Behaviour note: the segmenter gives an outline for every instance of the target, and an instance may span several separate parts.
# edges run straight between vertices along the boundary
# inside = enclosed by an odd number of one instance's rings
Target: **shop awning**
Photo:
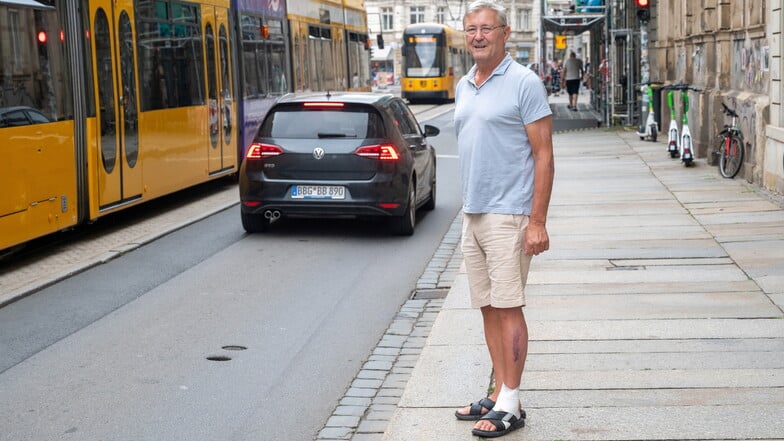
[[[605,21],[605,14],[603,13],[577,13],[564,15],[546,16],[542,17],[542,22],[545,32],[551,32],[555,34],[578,35],[584,32],[589,31],[595,28],[601,28]]]

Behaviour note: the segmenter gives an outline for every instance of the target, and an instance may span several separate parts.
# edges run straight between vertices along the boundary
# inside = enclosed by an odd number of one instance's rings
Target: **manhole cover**
[[[232,359],[231,358],[227,356],[217,355],[215,356],[210,356],[206,357],[207,360],[214,361],[229,361]]]

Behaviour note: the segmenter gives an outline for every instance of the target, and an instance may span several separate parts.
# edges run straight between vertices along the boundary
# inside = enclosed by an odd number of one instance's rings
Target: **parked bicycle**
[[[679,148],[679,155],[684,165],[688,167],[693,165],[694,159],[693,143],[692,138],[688,124],[688,119],[689,99],[688,92],[689,90],[697,92],[703,91],[700,89],[687,84],[679,83],[665,86],[666,89],[676,90],[680,90],[683,110],[682,119],[682,126],[680,131]],[[672,158],[678,157],[671,153]],[[673,110],[671,114],[674,115]]]
[[[721,176],[725,178],[734,178],[738,173],[742,167],[744,156],[744,145],[743,136],[737,123],[738,115],[734,109],[730,109],[722,102],[722,113],[731,117],[731,125],[724,125],[722,131],[719,133],[720,143],[718,147],[718,152],[720,156],[718,165]]]

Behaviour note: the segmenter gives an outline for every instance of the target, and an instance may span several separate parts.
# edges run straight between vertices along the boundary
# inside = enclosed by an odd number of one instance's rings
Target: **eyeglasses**
[[[488,35],[494,30],[499,28],[503,28],[506,26],[500,25],[496,26],[483,26],[478,28],[474,27],[470,27],[465,29],[465,33],[469,36],[474,37],[479,31],[484,36]]]

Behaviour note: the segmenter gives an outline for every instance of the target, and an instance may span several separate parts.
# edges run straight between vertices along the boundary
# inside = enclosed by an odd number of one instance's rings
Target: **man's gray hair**
[[[505,7],[495,1],[491,0],[476,0],[469,4],[464,16],[464,22],[465,20],[465,16],[475,13],[483,9],[489,9],[495,11],[497,15],[499,21],[501,26],[507,26],[507,16]]]

